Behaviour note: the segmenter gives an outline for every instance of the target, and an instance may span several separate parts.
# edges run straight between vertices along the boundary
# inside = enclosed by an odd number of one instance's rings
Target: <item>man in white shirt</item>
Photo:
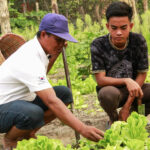
[[[50,14],[45,15],[41,22],[37,36],[33,39],[27,42],[22,46],[5,61],[0,67],[0,129],[0,133],[6,133],[4,137],[3,144],[4,148],[12,149],[10,147],[16,147],[17,142],[21,139],[28,139],[35,136],[36,131],[47,123],[51,121],[57,117],[63,122],[78,132],[83,136],[91,140],[96,141],[100,140],[103,136],[103,132],[99,130],[94,127],[86,125],[79,120],[67,109],[67,105],[72,102],[72,96],[71,92],[67,87],[63,86],[52,87],[48,81],[46,77],[47,70],[49,61],[48,56],[50,54],[50,61],[55,60],[60,53],[66,41],[77,42],[69,33],[68,26],[68,22],[66,18],[62,15],[54,14]]]

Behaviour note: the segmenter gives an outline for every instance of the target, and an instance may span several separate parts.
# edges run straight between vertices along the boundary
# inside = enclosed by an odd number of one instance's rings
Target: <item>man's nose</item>
[[[122,35],[122,32],[119,28],[117,31],[117,35]]]

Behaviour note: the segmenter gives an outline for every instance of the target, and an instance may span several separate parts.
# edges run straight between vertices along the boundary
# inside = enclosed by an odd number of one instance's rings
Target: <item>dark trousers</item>
[[[44,112],[49,109],[48,108],[38,96],[31,102],[23,100],[17,100],[0,105],[0,133],[6,133],[14,126],[15,126],[19,129],[24,130],[31,130],[36,129],[41,127],[45,124],[44,121]],[[57,97],[65,104],[69,104],[73,102],[72,94],[69,88],[68,88],[64,86],[55,86],[53,88],[55,92]]]
[[[97,88],[98,97],[100,104],[105,111],[108,115],[109,116],[111,121],[113,122],[117,120],[118,120],[118,114],[116,109],[123,106],[125,104],[128,97],[129,93],[126,87],[125,86],[121,87],[110,86],[106,86],[101,88],[98,90]],[[146,104],[145,105],[145,113],[146,115],[150,114],[150,85],[149,83],[145,83],[142,87],[142,92],[143,90],[144,95],[142,99],[142,103]],[[137,100],[136,98],[132,104],[132,110],[137,111]]]

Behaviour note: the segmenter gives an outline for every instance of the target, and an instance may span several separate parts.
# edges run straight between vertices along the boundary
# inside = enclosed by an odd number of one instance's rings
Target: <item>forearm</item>
[[[99,86],[106,86],[113,85],[111,86],[125,85],[125,78],[118,78],[106,77],[106,76],[102,78],[98,78],[96,79]]]
[[[85,126],[84,123],[83,123],[73,115],[69,109],[62,103],[62,101],[57,98],[58,99],[53,100],[55,101],[50,101],[47,105],[52,111],[61,121],[77,131],[78,132],[80,132],[80,128],[81,129]]]
[[[137,76],[135,80],[139,85],[141,87],[142,87],[146,78],[147,74],[146,72],[142,73],[139,73]]]
[[[107,77],[105,72],[101,72],[99,73],[95,73],[95,77],[98,85],[101,86],[106,86],[110,85],[114,86],[121,85],[128,85],[126,84],[133,81],[130,81],[134,79],[129,78],[119,78]],[[139,73],[138,74],[135,80],[140,86],[140,88],[143,84],[145,80],[146,76],[147,73],[145,72],[141,73],[143,72]]]
[[[80,130],[86,125],[83,123],[74,116],[71,112],[65,105],[56,95],[53,89],[54,88],[50,88],[40,91],[36,92],[37,96],[39,96],[45,104],[52,112],[53,113],[54,113],[56,117],[60,119],[60,120],[74,129],[79,132],[80,132]]]

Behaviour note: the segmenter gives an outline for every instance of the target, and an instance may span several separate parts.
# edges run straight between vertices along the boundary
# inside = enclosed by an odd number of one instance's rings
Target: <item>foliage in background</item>
[[[39,12],[33,11],[25,13],[20,12],[16,9],[14,5],[15,5],[15,1],[14,0],[10,0],[9,3],[9,7],[10,19],[11,29],[14,30],[19,30],[17,31],[21,33],[25,31],[23,30],[28,30],[29,33],[29,30],[33,31],[31,32],[37,32],[38,30],[38,26],[36,25],[38,25],[45,14],[49,12],[45,11],[37,11]],[[27,33],[23,33],[23,35],[27,35],[30,37],[27,39],[30,39],[34,36],[32,34],[32,37]]]
[[[64,15],[73,23],[75,23],[77,18],[82,18],[84,21],[84,18],[85,14],[89,14],[91,17],[93,22],[96,21],[101,22],[101,19],[104,18],[105,14],[105,11],[108,5],[114,1],[120,1],[118,0],[79,0],[57,0],[59,10],[59,14],[60,13]],[[51,0],[7,0],[12,3],[14,3],[14,7],[12,7],[18,10],[16,11],[23,12],[23,6],[25,1],[28,7],[28,11],[35,11],[35,3],[38,2],[39,4],[39,8],[41,11],[45,11],[49,12],[52,10],[51,5]],[[144,12],[143,0],[135,0],[136,2],[136,7],[138,14],[142,15],[141,14]],[[150,1],[148,0],[148,3],[150,9]],[[129,0],[127,1],[131,3],[131,1]]]
[[[143,14],[144,10],[144,5],[143,4],[144,0],[136,0],[136,8],[138,12],[140,15]],[[148,8],[150,8],[150,1],[148,0]]]
[[[145,82],[147,83],[150,83],[150,68],[148,72],[147,75]]]
[[[150,19],[150,10],[148,11],[145,12],[145,13],[140,16],[137,16],[136,19],[135,17],[133,21],[134,23],[133,31],[139,33],[141,33],[145,38],[147,42],[149,53],[150,55],[150,25],[149,27]]]
[[[90,15],[93,22],[95,21],[99,21],[99,19],[104,18],[104,14],[105,10],[108,5],[109,4],[114,1],[117,1],[115,0],[100,0],[102,1],[96,0],[66,0],[68,1],[64,0],[57,0],[58,2],[59,12],[64,15],[70,20],[71,20],[74,24],[77,18],[82,18],[80,19],[84,20],[85,15],[88,14]],[[100,8],[97,10],[96,12],[96,8]]]

